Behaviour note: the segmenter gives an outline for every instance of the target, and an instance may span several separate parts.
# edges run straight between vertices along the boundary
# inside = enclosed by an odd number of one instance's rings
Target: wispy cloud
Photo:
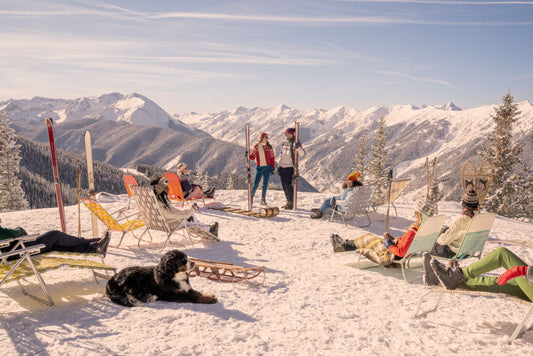
[[[456,26],[460,25],[469,26],[533,26],[533,21],[523,21],[519,22],[513,21],[460,21],[462,22],[417,19],[393,17],[373,16],[308,16],[286,16],[264,15],[248,15],[192,12],[167,12],[148,15],[148,18],[155,19],[192,19],[201,20],[224,21],[259,22],[269,22],[293,24],[298,24],[310,26],[314,26],[338,24],[404,24],[427,25],[435,25]]]
[[[79,7],[74,7],[63,10],[0,10],[0,16],[16,16],[20,17],[89,15],[107,17],[119,17],[139,21],[170,19],[183,19],[209,21],[268,23],[279,23],[291,25],[317,26],[361,24],[433,25],[454,26],[533,26],[533,21],[450,21],[387,16],[310,16],[258,15],[229,13],[195,12],[141,12],[103,2],[87,3],[95,8]],[[444,1],[416,0],[340,0],[351,2],[394,3],[399,3],[457,5],[533,5],[533,2],[522,1],[500,2]]]
[[[459,1],[419,0],[338,0],[336,1],[345,2],[372,3],[405,3],[439,5],[497,5],[533,5],[533,2],[529,1]]]
[[[438,84],[446,86],[453,88],[457,88],[458,87],[454,85],[445,81],[429,78],[421,78],[412,76],[405,73],[400,72],[390,71],[379,70],[378,73],[385,75],[397,77],[401,77],[414,81],[421,83],[431,83]]]

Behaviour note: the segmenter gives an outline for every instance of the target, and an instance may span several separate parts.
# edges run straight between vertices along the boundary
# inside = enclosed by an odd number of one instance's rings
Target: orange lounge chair
[[[168,179],[169,183],[169,199],[178,201],[182,202],[182,206],[184,206],[185,202],[188,201],[202,200],[202,202],[205,206],[205,196],[200,197],[196,198],[185,198],[182,190],[181,183],[177,174],[172,172],[164,173],[164,177]]]

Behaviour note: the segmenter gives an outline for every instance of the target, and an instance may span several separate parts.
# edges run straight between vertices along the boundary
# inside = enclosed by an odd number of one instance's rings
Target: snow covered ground
[[[299,210],[295,212],[282,210],[276,218],[262,220],[203,208],[197,214],[206,223],[220,222],[220,243],[173,246],[196,258],[229,262],[242,266],[265,265],[267,269],[265,284],[240,290],[232,285],[197,277],[190,279],[194,289],[217,295],[219,302],[213,305],[180,304],[157,302],[128,309],[111,303],[104,295],[105,284],[95,284],[89,271],[63,268],[43,275],[56,304],[51,308],[24,296],[15,282],[0,287],[0,343],[3,355],[197,355],[354,355],[414,354],[437,355],[459,354],[478,355],[526,355],[533,351],[533,330],[528,331],[510,346],[505,342],[527,309],[526,305],[498,298],[445,295],[438,310],[420,319],[413,318],[419,298],[425,290],[420,277],[411,285],[402,280],[400,269],[372,268],[360,270],[347,266],[357,258],[350,254],[333,254],[328,235],[333,232],[347,238],[369,231],[382,235],[384,228],[384,208],[371,214],[372,224],[368,229],[355,227],[365,221],[359,216],[344,227],[341,221],[313,220],[308,218],[310,208],[317,207],[328,194],[300,193]],[[118,268],[136,265],[153,265],[160,260],[163,236],[156,233],[157,241],[142,250],[137,249],[135,238],[128,235],[120,248],[110,247],[106,262]],[[58,210],[54,208],[0,214],[3,227],[23,226],[30,234],[59,228]],[[532,239],[533,225],[497,217],[490,238],[527,241]],[[410,223],[414,202],[401,200],[397,204],[399,217],[391,221],[391,233],[398,237]],[[216,193],[218,201],[243,208],[245,191],[221,191]],[[66,210],[68,232],[77,234],[78,206],[68,206]],[[127,196],[112,196],[100,202],[110,211],[127,206]],[[450,217],[459,212],[459,203],[439,203],[440,213]],[[87,209],[81,206],[82,236],[90,236],[90,216]],[[528,263],[533,263],[533,251],[521,246],[509,247]],[[267,200],[275,206],[283,203],[281,191],[269,191]],[[116,244],[120,235],[114,232],[112,244]],[[496,248],[496,244],[487,244],[486,251]],[[410,276],[421,276],[421,272],[411,271]]]

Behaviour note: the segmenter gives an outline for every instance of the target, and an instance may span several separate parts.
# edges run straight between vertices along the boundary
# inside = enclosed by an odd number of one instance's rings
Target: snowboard
[[[61,227],[62,232],[67,233],[66,229],[65,214],[64,209],[61,192],[61,187],[56,156],[55,143],[53,128],[53,121],[50,117],[45,119],[48,133],[51,153],[51,157],[53,169],[54,184],[56,193],[56,197],[59,211]]]
[[[248,202],[248,211],[252,211],[252,205],[251,184],[251,173],[250,152],[250,142],[249,127],[249,123],[245,124],[245,130],[246,152],[246,163],[247,173],[246,178],[247,182]]]
[[[229,206],[208,206],[209,209],[219,210],[242,215],[254,217],[259,218],[270,218],[275,216],[279,214],[279,207],[267,207],[261,208],[257,211],[251,211],[238,208]]]
[[[297,211],[297,191],[299,174],[298,167],[298,152],[297,148],[299,147],[299,122],[295,122],[295,126],[294,147],[294,159],[293,168],[294,168],[292,181],[293,185],[293,211]]]
[[[85,146],[85,152],[87,167],[88,182],[89,194],[89,198],[94,201],[96,198],[96,193],[94,181],[94,173],[93,166],[92,153],[91,136],[89,131],[86,131],[84,136]],[[98,221],[96,216],[93,212],[91,215],[93,238],[98,238]]]

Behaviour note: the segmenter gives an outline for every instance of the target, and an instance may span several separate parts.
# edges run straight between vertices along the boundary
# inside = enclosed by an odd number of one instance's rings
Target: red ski
[[[60,181],[59,176],[58,167],[56,157],[55,144],[53,128],[53,122],[51,118],[46,118],[46,123],[48,132],[51,154],[53,169],[54,182],[56,193],[57,203],[58,205],[61,224],[61,230],[66,234],[66,227],[64,209],[61,193]]]

